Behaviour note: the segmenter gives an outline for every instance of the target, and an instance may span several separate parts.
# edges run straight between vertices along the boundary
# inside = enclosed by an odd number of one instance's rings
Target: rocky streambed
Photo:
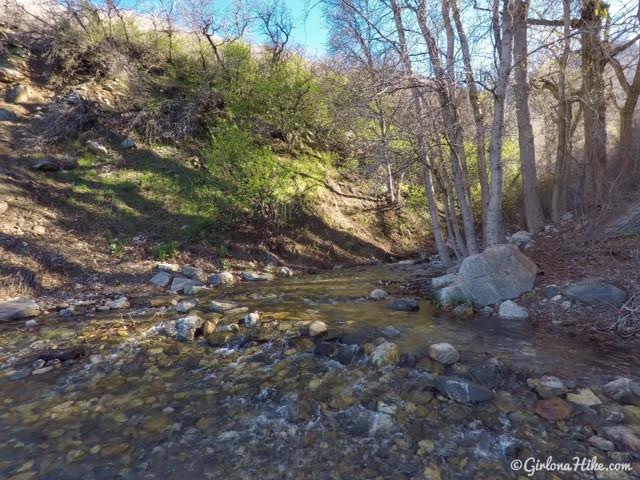
[[[129,300],[130,306],[115,310],[38,317],[37,325],[17,321],[0,324],[0,477],[15,479],[211,478],[428,479],[486,479],[527,477],[526,472],[511,469],[512,461],[530,458],[571,462],[574,456],[630,465],[627,471],[536,472],[535,478],[638,478],[640,474],[640,393],[637,356],[624,351],[598,351],[552,333],[533,330],[526,322],[501,320],[488,315],[462,320],[435,311],[427,298],[411,301],[402,285],[424,281],[433,273],[423,266],[406,264],[349,269],[317,275],[218,287],[192,296],[165,295],[155,298]]]

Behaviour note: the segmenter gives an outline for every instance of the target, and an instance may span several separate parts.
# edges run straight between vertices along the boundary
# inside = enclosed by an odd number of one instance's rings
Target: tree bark
[[[475,232],[475,223],[470,204],[468,182],[466,175],[466,154],[464,148],[464,137],[457,110],[451,92],[453,75],[453,71],[446,72],[443,67],[434,36],[428,26],[426,16],[426,0],[418,0],[418,6],[416,14],[420,28],[427,45],[427,49],[436,80],[439,84],[438,93],[442,118],[446,135],[450,143],[451,151],[450,157],[456,193],[463,221],[466,244],[469,254],[479,253]],[[450,22],[445,21],[447,37],[450,45],[450,40],[453,36],[453,31]],[[443,15],[448,16],[448,6],[443,11]],[[452,65],[448,58],[448,65]]]
[[[424,179],[429,211],[432,225],[431,225],[437,250],[443,265],[448,266],[450,263],[450,258],[442,232],[437,204],[426,147],[424,116],[422,101],[413,77],[413,72],[410,58],[406,42],[406,37],[400,8],[396,0],[390,0],[390,4],[392,9],[396,26],[399,43],[399,50],[405,74],[409,76],[411,83],[411,91],[416,119],[418,123],[418,128],[416,134],[418,146],[418,156],[423,168]]]
[[[532,233],[540,232],[544,224],[544,219],[538,191],[534,137],[529,106],[528,60],[527,17],[529,7],[528,0],[515,0],[514,5],[513,48],[515,68],[514,74],[515,84],[514,92],[517,122],[523,195],[525,215],[528,231]]]
[[[571,104],[567,101],[566,84],[566,73],[569,56],[571,52],[570,41],[571,29],[570,6],[570,0],[563,0],[563,50],[559,60],[559,67],[558,84],[556,93],[558,114],[557,121],[557,146],[552,189],[551,212],[552,219],[555,223],[559,222],[566,209],[566,177],[568,153],[571,140]]]
[[[506,92],[511,66],[513,35],[513,21],[509,0],[503,0],[502,19],[501,29],[494,26],[494,31],[499,30],[501,39],[498,45],[499,56],[498,73],[494,93],[494,114],[491,129],[490,158],[490,166],[491,172],[489,205],[487,213],[487,244],[491,246],[503,243],[502,208],[503,186],[502,139],[504,128],[504,121]],[[494,11],[496,10],[495,6],[500,0],[494,0]]]
[[[580,24],[581,49],[584,114],[584,156],[585,162],[583,201],[586,206],[601,202],[604,198],[607,181],[607,156],[606,107],[604,70],[606,62],[601,36],[603,25],[602,20],[607,11],[606,6],[601,0],[583,0]]]
[[[468,99],[471,107],[475,125],[475,139],[478,167],[478,174],[481,191],[482,217],[482,228],[483,238],[486,238],[486,212],[488,208],[489,193],[486,160],[486,136],[485,117],[481,105],[477,87],[473,73],[469,45],[461,18],[458,0],[452,0],[451,4],[454,20],[458,34],[464,65]]]
[[[626,96],[625,101],[619,112],[619,117],[618,170],[619,174],[627,183],[634,180],[638,172],[638,152],[633,151],[635,146],[633,123],[635,109],[637,105],[640,94],[640,60],[636,60],[636,65],[633,78],[630,83],[627,81],[624,68],[617,60],[612,58],[611,63],[620,84]]]

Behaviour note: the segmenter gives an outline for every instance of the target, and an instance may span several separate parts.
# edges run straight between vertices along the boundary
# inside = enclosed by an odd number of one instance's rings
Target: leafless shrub
[[[207,91],[200,94],[187,97],[180,96],[169,98],[154,106],[145,106],[137,113],[131,121],[131,128],[139,132],[148,142],[160,141],[179,142],[202,133],[213,117],[220,113],[222,106],[221,97],[215,92]]]
[[[69,140],[74,138],[93,126],[98,118],[98,109],[94,102],[89,101],[73,93],[72,95],[51,104],[41,120],[34,124],[40,138],[47,142],[55,143]]]
[[[610,330],[614,330],[622,334],[633,334],[640,331],[640,294],[635,294],[628,299],[622,307],[620,307],[618,317],[610,326]]]

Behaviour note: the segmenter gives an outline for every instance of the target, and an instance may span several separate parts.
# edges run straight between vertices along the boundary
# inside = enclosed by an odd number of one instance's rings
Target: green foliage
[[[307,183],[296,178],[299,173],[308,174],[311,169],[307,159],[298,160],[284,159],[277,156],[267,147],[252,145],[250,135],[233,124],[224,124],[213,130],[210,144],[204,153],[207,171],[216,187],[223,193],[219,200],[221,214],[219,218],[224,229],[241,228],[243,222],[248,222],[259,229],[279,229],[289,222],[294,220],[303,213],[307,196],[304,186]]]
[[[124,245],[118,239],[114,239],[110,241],[109,240],[108,246],[110,254],[115,257],[119,258],[123,257],[125,252]]]
[[[170,259],[174,257],[177,253],[177,248],[175,242],[165,242],[155,245],[152,249],[152,256],[156,259],[161,261],[165,261]]]

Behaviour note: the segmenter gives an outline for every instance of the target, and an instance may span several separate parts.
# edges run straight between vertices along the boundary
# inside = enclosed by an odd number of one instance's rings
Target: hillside
[[[225,268],[240,269],[250,264],[260,269],[269,264],[285,265],[304,272],[341,265],[366,264],[425,252],[428,247],[425,218],[408,208],[387,205],[386,199],[339,167],[327,155],[311,151],[297,156],[285,152],[276,156],[277,167],[287,168],[296,193],[305,197],[299,211],[286,211],[275,226],[261,224],[248,214],[245,222],[231,222],[220,201],[226,194],[223,182],[198,159],[198,149],[187,143],[146,142],[134,133],[124,135],[127,125],[116,105],[126,103],[126,89],[116,81],[66,81],[62,86],[46,60],[17,41],[5,55],[1,62],[15,74],[0,77],[0,149],[2,217],[0,248],[2,255],[2,296],[31,295],[60,295],[65,291],[109,291],[117,286],[127,289],[146,281],[146,275],[158,260],[195,264],[210,270]],[[10,98],[17,87],[24,92],[21,99]],[[125,139],[136,146],[122,146]]]

